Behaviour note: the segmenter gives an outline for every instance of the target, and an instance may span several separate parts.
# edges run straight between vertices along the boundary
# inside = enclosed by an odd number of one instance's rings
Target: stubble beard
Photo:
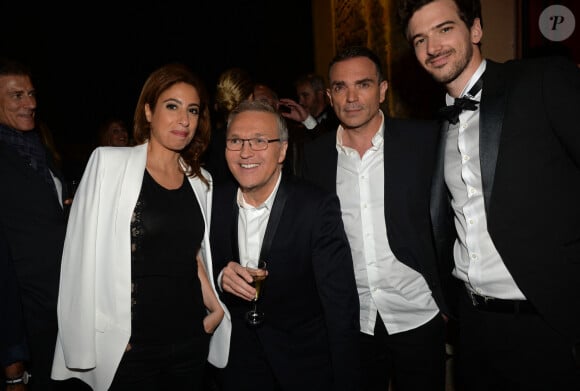
[[[450,68],[448,71],[439,74],[434,71],[430,72],[435,81],[442,84],[446,85],[451,83],[457,79],[464,71],[467,67],[473,55],[473,48],[469,45],[468,45],[465,52],[465,55],[459,58],[455,63],[449,64]]]

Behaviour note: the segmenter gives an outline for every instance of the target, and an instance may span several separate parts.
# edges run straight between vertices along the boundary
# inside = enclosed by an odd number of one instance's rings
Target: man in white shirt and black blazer
[[[438,134],[437,122],[418,120],[397,120],[386,117],[380,108],[388,87],[382,73],[380,59],[366,47],[349,47],[336,55],[329,67],[329,97],[341,124],[334,132],[325,133],[305,147],[303,176],[339,196],[343,219],[352,251],[360,303],[362,383],[361,390],[387,390],[390,382],[398,390],[443,390],[445,385],[445,320],[441,313],[448,312],[437,267],[429,215],[429,194]]]

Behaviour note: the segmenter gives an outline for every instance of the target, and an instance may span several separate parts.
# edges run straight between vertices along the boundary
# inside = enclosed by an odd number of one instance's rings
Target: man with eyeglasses
[[[226,138],[226,162],[238,184],[226,182],[214,189],[211,237],[214,274],[221,298],[231,312],[232,330],[228,365],[218,372],[221,390],[355,390],[358,379],[357,337],[359,328],[358,315],[359,307],[350,250],[342,222],[338,196],[281,172],[288,146],[288,130],[284,118],[268,104],[258,101],[245,101],[232,111],[228,120]],[[247,267],[255,267],[260,259],[267,262],[268,270],[260,292],[258,306],[265,318],[258,327],[246,323],[245,315],[257,293]]]

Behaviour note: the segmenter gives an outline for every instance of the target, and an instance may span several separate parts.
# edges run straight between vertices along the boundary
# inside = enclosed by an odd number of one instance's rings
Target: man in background
[[[307,136],[311,139],[316,137],[323,133],[336,130],[339,124],[339,121],[328,99],[324,79],[320,75],[309,73],[298,77],[295,82],[296,93],[298,97],[298,103],[288,98],[280,99],[280,104],[285,105],[291,111],[284,114],[285,117],[302,123],[308,129]],[[300,109],[301,106],[304,110]]]
[[[259,82],[254,85],[253,100],[261,101],[269,104],[277,110],[286,120],[289,135],[288,142],[288,149],[283,167],[284,172],[299,176],[301,175],[301,160],[303,152],[303,146],[305,141],[309,136],[305,133],[309,132],[301,122],[294,119],[291,113],[292,110],[290,106],[283,104],[278,95],[269,85]],[[306,109],[300,108],[303,112]]]
[[[2,316],[0,323],[2,347],[0,357],[3,367],[3,381],[8,389],[28,383],[28,390],[53,390],[53,384],[50,377],[57,332],[56,306],[59,282],[60,264],[65,233],[66,215],[63,206],[63,179],[53,160],[52,155],[42,142],[35,123],[36,93],[29,68],[12,60],[0,59],[0,182],[2,186],[0,193],[0,229],[5,247],[0,254],[2,258],[0,274],[5,278],[11,275],[9,293],[0,298],[1,313],[6,313],[8,308],[16,308],[9,316]],[[23,316],[19,315],[19,305]]]

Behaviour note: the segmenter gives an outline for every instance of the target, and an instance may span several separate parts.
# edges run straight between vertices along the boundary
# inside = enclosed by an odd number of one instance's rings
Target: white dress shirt
[[[384,204],[384,116],[383,121],[372,141],[372,147],[365,152],[362,159],[356,150],[342,145],[343,127],[339,126],[337,137],[338,163],[337,176],[337,193],[340,200],[344,225],[351,248],[360,303],[360,323],[362,332],[373,335],[378,310],[389,334],[393,334],[417,328],[432,319],[439,311],[427,283],[421,274],[396,259],[388,243],[384,210],[390,206]]]
[[[446,183],[452,195],[452,205],[455,216],[455,224],[458,236],[454,246],[455,269],[452,274],[466,283],[467,288],[483,296],[507,299],[525,299],[506,267],[493,243],[487,229],[481,174],[479,147],[479,134],[480,112],[479,108],[474,111],[463,111],[459,116],[459,122],[454,125],[450,124],[447,135],[444,170]],[[484,60],[465,88],[461,96],[473,86],[485,70],[486,61]],[[447,95],[446,100],[448,104],[453,104],[453,98]],[[473,99],[480,101],[481,91]]]
[[[242,191],[238,188],[237,199],[237,203],[239,208],[238,227],[238,244],[239,248],[240,264],[245,267],[247,266],[256,268],[260,257],[260,253],[264,236],[274,201],[281,179],[281,172],[273,191],[263,204],[255,207],[249,204],[244,200]]]

